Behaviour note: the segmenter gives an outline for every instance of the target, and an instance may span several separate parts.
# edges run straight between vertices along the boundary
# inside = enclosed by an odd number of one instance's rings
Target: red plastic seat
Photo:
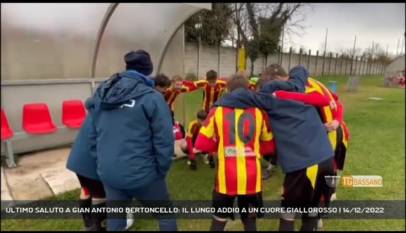
[[[57,129],[51,118],[48,106],[44,103],[32,103],[24,105],[23,110],[23,128],[27,133],[32,134],[47,134],[55,132]]]
[[[63,102],[62,111],[62,121],[64,125],[70,128],[80,128],[82,125],[86,116],[86,113],[84,105],[82,101],[80,100],[68,100]]]
[[[14,134],[12,129],[10,128],[8,120],[2,108],[1,110],[1,140],[4,141],[12,137],[13,137]]]

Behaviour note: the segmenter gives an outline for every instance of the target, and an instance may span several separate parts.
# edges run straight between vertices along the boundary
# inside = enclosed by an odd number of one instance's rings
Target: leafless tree
[[[277,51],[277,47],[282,33],[282,29],[284,29],[286,33],[300,33],[304,28],[302,24],[304,18],[303,17],[291,22],[292,16],[298,13],[300,9],[305,5],[301,3],[236,3],[234,7],[235,14],[234,21],[236,28],[237,36],[236,34],[237,47],[238,49],[242,45],[246,48],[247,54],[251,62],[251,67],[250,71],[253,75],[255,61],[258,57],[260,53],[264,55],[271,54]]]

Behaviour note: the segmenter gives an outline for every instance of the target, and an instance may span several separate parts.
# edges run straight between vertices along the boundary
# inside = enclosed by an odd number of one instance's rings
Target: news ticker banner
[[[295,207],[281,207],[281,201],[265,201],[261,207],[239,208],[236,202],[233,208],[214,208],[211,201],[184,201],[162,202],[150,202],[141,204],[139,201],[125,202],[109,202],[106,207],[98,208],[80,208],[77,201],[37,201],[33,202],[15,201],[1,201],[1,219],[52,219],[81,218],[83,213],[106,213],[113,217],[124,217],[129,213],[133,214],[135,218],[163,218],[172,217],[190,219],[196,219],[211,218],[213,213],[221,213],[234,214],[237,218],[239,214],[250,213],[255,213],[260,214],[265,218],[278,218],[283,214],[295,214],[298,216],[305,214],[313,215],[318,214],[326,218],[343,219],[405,219],[405,200],[364,201],[349,201],[337,200],[332,202],[328,207],[298,207],[303,205],[296,203],[289,203],[288,206],[297,206]]]

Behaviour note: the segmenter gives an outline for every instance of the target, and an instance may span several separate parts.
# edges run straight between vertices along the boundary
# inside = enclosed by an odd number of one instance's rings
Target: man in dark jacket
[[[171,164],[174,151],[172,125],[170,111],[162,95],[154,89],[154,81],[147,76],[152,73],[153,67],[149,54],[142,50],[128,52],[124,58],[126,65],[126,71],[114,75],[108,80],[100,84],[90,102],[90,111],[93,117],[96,134],[96,144],[97,172],[105,188],[108,205],[113,201],[130,201],[135,198],[145,205],[153,205],[155,201],[163,201],[170,206],[169,195],[165,180]],[[124,230],[126,226],[126,217],[113,219],[109,215],[107,226],[108,230]],[[161,230],[177,230],[176,220],[172,218],[160,218],[159,223]]]
[[[214,105],[220,106],[246,109],[244,108],[257,107],[263,109],[268,113],[272,127],[272,131],[275,137],[276,149],[278,158],[278,162],[286,175],[284,183],[284,191],[282,203],[282,207],[306,207],[317,206],[320,199],[316,197],[316,185],[326,187],[324,176],[329,175],[333,175],[332,160],[334,154],[322,123],[319,118],[316,110],[311,106],[305,105],[298,102],[285,100],[279,100],[271,96],[272,91],[279,89],[278,85],[285,85],[283,82],[269,87],[270,92],[262,90],[258,93],[253,92],[241,89],[235,91],[225,96]],[[300,89],[300,83],[307,79],[308,74],[303,68],[299,68],[294,72],[290,74],[295,76],[295,81],[287,84]],[[280,221],[280,230],[293,230],[294,214],[282,214]],[[309,216],[304,214],[302,217],[302,230],[315,230],[317,223],[317,216]],[[266,76],[266,71],[261,73]]]

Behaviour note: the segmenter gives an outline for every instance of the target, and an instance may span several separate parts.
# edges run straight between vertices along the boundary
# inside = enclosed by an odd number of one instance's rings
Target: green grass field
[[[351,139],[347,156],[346,164],[343,175],[379,175],[383,177],[383,188],[351,188],[339,187],[337,194],[338,199],[343,200],[405,200],[405,89],[383,88],[383,76],[370,76],[362,77],[358,92],[349,93],[344,90],[348,77],[338,76],[329,76],[317,78],[325,83],[331,80],[337,81],[339,86],[338,94],[345,107],[345,119],[351,132]],[[186,160],[178,160],[173,164],[168,177],[169,189],[173,200],[210,200],[214,179],[214,171],[204,164],[202,160],[198,160],[198,171],[190,171],[186,164]],[[405,230],[405,220],[347,220],[333,219],[324,221],[324,230],[349,231]],[[1,230],[82,230],[82,223],[81,219],[73,220],[60,219],[62,220],[7,220],[1,221]],[[195,93],[187,94],[177,102],[176,116],[182,122],[191,120],[201,105],[201,93]],[[270,180],[264,181],[264,200],[279,200],[283,175],[278,168],[273,174]],[[182,231],[201,230],[209,230],[210,219],[194,220],[178,219],[178,229]],[[137,220],[131,230],[158,230],[158,223],[154,220]],[[258,230],[278,230],[278,219],[262,219],[258,221]],[[78,196],[80,191],[76,190],[54,198],[64,200],[75,200]],[[230,221],[225,230],[243,230],[242,224],[238,221]],[[383,100],[369,100],[368,97],[381,97]],[[185,109],[178,105],[183,102],[187,103]],[[299,221],[296,222],[296,228],[300,227]]]

